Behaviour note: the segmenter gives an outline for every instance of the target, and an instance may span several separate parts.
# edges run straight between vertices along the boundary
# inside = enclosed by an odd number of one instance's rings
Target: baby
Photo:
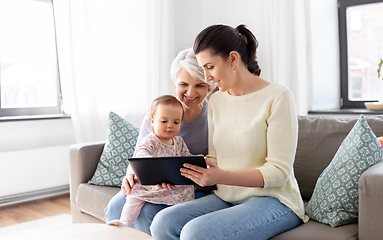
[[[164,95],[159,97],[152,102],[149,114],[149,120],[154,131],[145,137],[137,148],[134,157],[145,157],[190,156],[191,154],[183,139],[177,135],[179,131],[183,116],[183,105],[174,96],[168,95]],[[150,186],[144,186],[139,183],[135,183],[132,187],[131,193],[126,198],[126,202],[123,208],[120,220],[114,220],[107,223],[110,225],[117,225],[121,226],[132,227],[140,212],[143,205],[147,202],[160,204],[173,205],[180,203],[189,201],[194,199],[194,185],[184,185],[175,186],[173,191],[160,188],[156,185]]]

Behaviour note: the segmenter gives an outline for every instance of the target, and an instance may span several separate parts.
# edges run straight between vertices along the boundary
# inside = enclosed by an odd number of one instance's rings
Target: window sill
[[[30,115],[24,116],[0,117],[0,122],[4,122],[21,121],[30,121],[43,120],[62,119],[70,119],[71,117],[71,115],[67,114],[51,114],[47,115]]]
[[[325,110],[312,110],[308,111],[308,114],[356,114],[361,115],[359,114],[374,115],[379,115],[383,114],[383,110],[371,110],[363,108],[350,108],[348,109],[343,109]]]

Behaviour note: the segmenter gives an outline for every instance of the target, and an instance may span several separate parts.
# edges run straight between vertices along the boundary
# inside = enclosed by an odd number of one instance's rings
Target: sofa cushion
[[[104,210],[108,204],[111,198],[118,193],[122,189],[115,187],[111,187],[91,185],[84,183],[79,186],[77,194],[76,204],[81,211],[104,221],[105,223],[105,212]]]
[[[331,240],[358,240],[358,224],[356,223],[346,225],[335,228],[330,227],[329,225],[323,224],[313,220],[310,220],[306,223],[302,224],[295,228],[284,233],[278,235],[270,239],[273,240],[324,240],[322,239]]]
[[[331,240],[358,240],[358,224],[356,223],[349,224],[335,228],[332,228],[331,226],[317,222],[317,221],[310,219],[308,222],[304,223],[303,222],[297,227],[293,229],[278,235],[270,239],[271,240],[324,240],[322,239]],[[307,209],[308,201],[304,201],[305,210]]]
[[[310,200],[312,194],[317,180],[320,175],[331,161],[339,147],[356,122],[359,117],[347,117],[341,118],[309,116],[299,116],[298,119],[299,129],[297,150],[295,159],[294,168],[295,175],[301,192],[302,198],[305,200]],[[383,136],[383,115],[365,117],[368,123],[376,136]]]
[[[331,162],[322,173],[318,179],[311,199],[308,204],[306,213],[311,218],[334,227],[358,221],[358,206],[359,202],[358,193],[358,184],[361,174],[376,163],[382,160],[383,154],[383,148],[374,133],[373,133],[363,115],[362,115],[342,143]]]
[[[139,132],[139,129],[115,113],[110,111],[107,132],[107,140],[102,153],[96,170],[92,178],[88,183],[103,186],[121,186],[122,182],[122,178],[126,175],[126,171],[128,166],[128,158],[133,156]]]

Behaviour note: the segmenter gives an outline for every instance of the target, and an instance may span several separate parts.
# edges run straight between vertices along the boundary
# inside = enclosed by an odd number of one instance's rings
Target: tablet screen
[[[205,160],[203,156],[180,156],[176,157],[159,157],[129,158],[128,160],[135,174],[142,185],[153,185],[165,183],[169,183],[173,185],[196,185],[193,181],[181,175],[180,170],[183,166],[184,163],[188,163],[202,167],[206,168],[206,164]]]

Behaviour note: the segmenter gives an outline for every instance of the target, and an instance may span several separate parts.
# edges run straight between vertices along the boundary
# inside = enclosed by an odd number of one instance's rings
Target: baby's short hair
[[[154,114],[157,108],[160,104],[178,106],[180,106],[182,110],[182,117],[183,119],[184,112],[182,103],[175,97],[171,95],[163,95],[153,100],[149,111],[149,117],[153,117]]]

